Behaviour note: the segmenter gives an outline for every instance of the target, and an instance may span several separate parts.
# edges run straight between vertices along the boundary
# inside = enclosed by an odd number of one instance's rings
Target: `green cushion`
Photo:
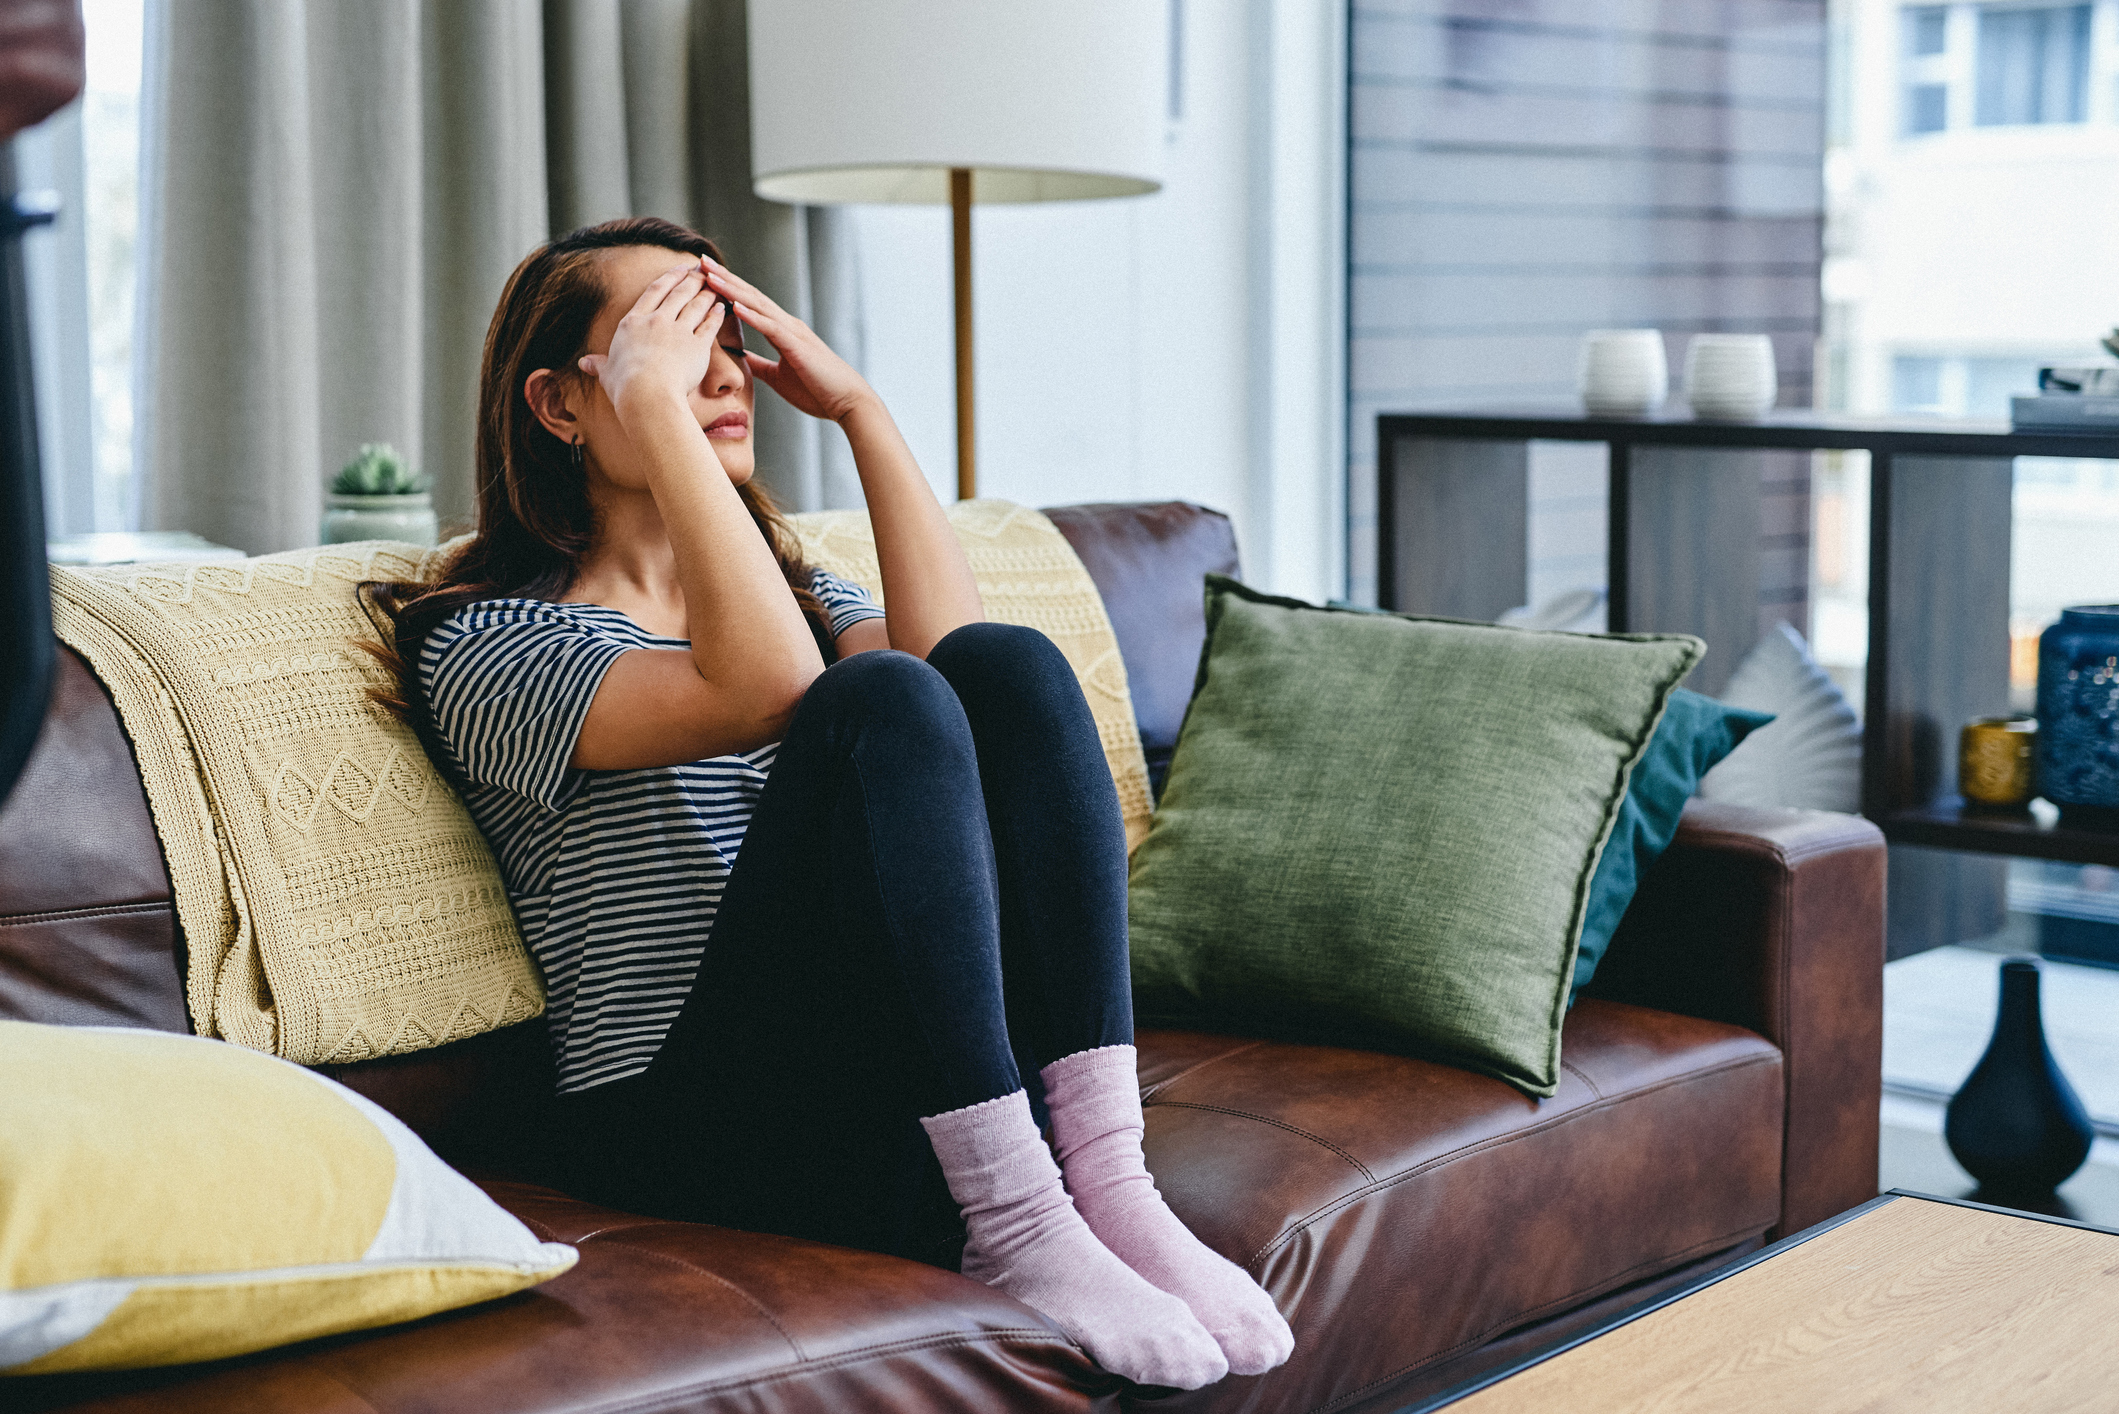
[[[1576,992],[1588,984],[1642,878],[1674,837],[1685,804],[1695,792],[1700,779],[1753,731],[1773,719],[1772,714],[1731,707],[1680,687],[1675,690],[1643,756],[1632,772],[1618,821],[1596,867],[1576,955],[1572,985]]]
[[[1669,695],[1705,650],[1697,639],[1678,636],[1593,636],[1326,610],[1207,577],[1207,643],[1159,811],[1133,862],[1130,911],[1136,1005],[1151,1022],[1218,1025],[1427,1055],[1495,1075],[1538,1097],[1554,1094],[1576,945],[1600,852]]]

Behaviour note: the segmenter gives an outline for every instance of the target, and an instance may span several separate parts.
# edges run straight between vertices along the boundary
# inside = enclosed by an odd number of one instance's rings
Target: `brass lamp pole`
[[[974,398],[974,349],[972,303],[972,249],[971,240],[972,171],[967,168],[951,168],[949,181],[952,218],[953,254],[957,462],[957,495],[960,500],[974,499],[977,493]]]

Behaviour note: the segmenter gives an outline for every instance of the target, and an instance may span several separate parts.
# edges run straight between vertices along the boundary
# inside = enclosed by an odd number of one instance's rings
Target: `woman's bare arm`
[[[882,633],[867,624],[856,625],[838,640],[842,654],[886,646],[924,656],[954,628],[985,619],[982,603],[967,560],[938,502],[887,409],[866,382],[803,324],[725,267],[708,262],[712,289],[736,301],[738,317],[770,340],[781,357],[776,361],[749,354],[751,372],[801,411],[839,423],[849,439],[867,502],[879,556],[887,615]]]
[[[706,287],[695,266],[658,277],[620,323],[607,355],[582,360],[598,384],[596,396],[608,397],[636,464],[642,467],[672,547],[688,616],[691,650],[636,650],[621,655],[609,669],[583,724],[571,764],[584,769],[629,769],[674,764],[748,750],[779,740],[809,683],[824,669],[814,641],[779,568],[688,404],[688,392],[704,379],[726,308]]]

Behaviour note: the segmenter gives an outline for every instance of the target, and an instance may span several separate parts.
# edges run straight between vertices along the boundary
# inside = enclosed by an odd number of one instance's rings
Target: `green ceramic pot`
[[[334,544],[370,540],[390,540],[430,546],[438,542],[438,524],[428,491],[414,494],[372,495],[327,494],[319,543]]]

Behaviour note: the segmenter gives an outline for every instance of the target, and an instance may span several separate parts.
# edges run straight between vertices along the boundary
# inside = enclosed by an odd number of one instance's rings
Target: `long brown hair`
[[[595,519],[584,476],[569,445],[539,423],[523,391],[530,373],[543,368],[562,378],[586,378],[577,367],[591,325],[606,299],[600,253],[621,247],[650,246],[722,260],[715,243],[687,228],[659,218],[637,216],[586,227],[555,239],[529,254],[510,275],[489,328],[483,351],[476,447],[477,531],[453,554],[436,580],[426,584],[367,582],[360,587],[362,603],[382,642],[361,645],[391,668],[397,691],[375,690],[375,699],[426,733],[427,718],[415,668],[421,644],[432,630],[463,607],[482,600],[513,597],[553,599],[569,590],[594,539]],[[737,491],[771,549],[828,663],[835,657],[827,613],[810,590],[812,572],[801,556],[796,538],[769,494],[753,480]]]

